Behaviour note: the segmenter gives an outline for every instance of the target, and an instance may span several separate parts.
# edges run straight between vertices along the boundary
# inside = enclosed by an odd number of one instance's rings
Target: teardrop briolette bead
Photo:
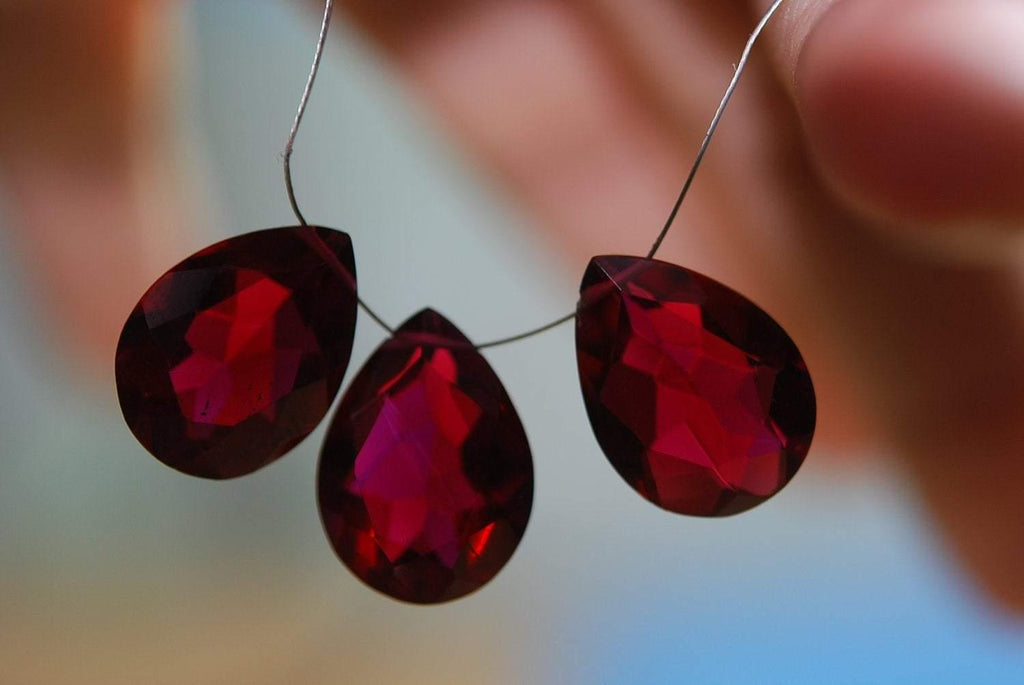
[[[351,241],[345,233],[326,228],[306,226],[267,229],[224,240],[189,257],[160,277],[143,295],[126,322],[117,347],[115,368],[118,397],[126,423],[140,443],[164,464],[193,476],[220,479],[246,475],[274,461],[303,439],[323,419],[339,389],[349,361],[357,316],[356,273]]]
[[[605,256],[592,259],[582,281],[576,328],[578,370],[587,413],[600,446],[615,469],[638,493],[659,506],[677,513],[701,516],[727,516],[750,508],[777,494],[799,470],[809,448],[816,421],[815,395],[809,372],[794,342],[771,317],[745,297],[707,277],[674,264],[637,257]]]
[[[490,366],[464,335],[441,315],[428,309],[409,319],[377,349],[352,382],[333,419],[322,452],[318,477],[319,506],[326,534],[342,562],[366,584],[396,599],[424,605],[463,597],[490,581],[511,557],[525,531],[532,506],[533,468],[527,437],[507,393]]]

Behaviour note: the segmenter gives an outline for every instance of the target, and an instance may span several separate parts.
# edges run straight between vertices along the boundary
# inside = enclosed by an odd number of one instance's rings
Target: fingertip
[[[809,146],[821,172],[843,198],[863,211],[896,221],[894,225],[950,227],[983,225],[1024,228],[1024,79],[1018,66],[1024,61],[1024,5],[1003,0],[982,3],[947,0],[909,1],[897,4],[881,0],[845,1],[833,4],[808,35],[796,69],[796,96]]]

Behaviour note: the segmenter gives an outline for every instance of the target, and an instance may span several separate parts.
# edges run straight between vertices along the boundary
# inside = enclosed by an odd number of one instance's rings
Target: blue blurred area
[[[721,683],[1014,683],[1024,681],[1024,633],[981,609],[949,570],[949,560],[937,555],[928,532],[909,508],[906,494],[873,480],[861,480],[856,489],[838,487],[827,512],[804,511],[809,517],[797,527],[803,539],[761,550],[767,557],[745,556],[727,569],[701,558],[697,569],[681,579],[652,566],[646,581],[621,600],[610,601],[585,622],[584,642],[593,659],[580,658],[580,682]],[[794,526],[793,520],[764,521],[763,535],[774,535],[770,526]],[[675,580],[701,587],[681,598]],[[819,481],[807,487],[828,487],[828,483]],[[870,495],[857,489],[877,489]]]

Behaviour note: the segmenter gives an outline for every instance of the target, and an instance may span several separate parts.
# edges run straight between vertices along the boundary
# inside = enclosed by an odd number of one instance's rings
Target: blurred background
[[[279,157],[312,52],[317,8],[279,2],[220,1],[145,4],[129,73],[110,67],[109,88],[131,81],[146,105],[133,114],[127,142],[81,134],[29,155],[11,135],[2,138],[8,164],[0,189],[0,256],[0,684],[85,683],[509,683],[684,682],[731,683],[1024,682],[1024,629],[989,602],[963,571],[932,522],[909,475],[839,390],[825,395],[823,436],[794,482],[778,497],[743,516],[707,521],[667,515],[634,495],[609,467],[592,437],[578,391],[571,326],[486,354],[518,407],[533,449],[538,489],[528,532],[510,564],[488,587],[463,601],[428,609],[395,603],[363,587],[335,558],[320,528],[313,488],[320,429],[290,455],[251,477],[221,483],[186,478],[149,458],[122,423],[113,387],[112,362],[116,329],[146,285],[178,259],[220,238],[293,222],[283,189]],[[392,324],[430,304],[478,341],[513,333],[569,311],[587,255],[540,221],[458,141],[343,12],[339,13],[294,160],[297,193],[309,220],[349,231],[356,247],[361,292]],[[614,252],[641,252],[658,226],[646,221],[601,239]],[[696,265],[744,279],[706,243],[711,229],[692,238]],[[351,371],[384,339],[382,331],[361,315]],[[65,116],[73,91],[20,122],[30,128]],[[106,164],[97,150],[128,145],[129,172]],[[0,35],[9,40],[28,27],[10,10]],[[714,93],[728,81],[729,57],[707,78]],[[99,101],[97,122],[128,115]],[[7,76],[36,58],[27,53],[0,69]],[[86,46],[61,69],[103,54]],[[118,203],[130,178],[131,208]],[[63,161],[56,171],[45,164],[48,154]],[[92,21],[129,20],[87,13]],[[699,123],[685,142],[699,140]]]

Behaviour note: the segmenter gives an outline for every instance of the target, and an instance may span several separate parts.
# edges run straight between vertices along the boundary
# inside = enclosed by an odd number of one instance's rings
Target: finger
[[[923,49],[922,32],[911,36],[900,62],[879,64],[871,60],[897,47],[873,42],[889,21],[905,27],[946,21],[966,5],[956,2],[873,3],[844,0],[830,4],[790,5],[778,36],[792,35],[796,47],[778,50],[818,168],[843,192],[847,204],[872,207],[881,220],[861,222],[814,189],[820,180],[811,170],[791,173],[780,193],[804,199],[790,225],[799,227],[797,242],[803,245],[801,267],[820,304],[819,316],[838,337],[879,422],[904,455],[928,503],[974,577],[1009,607],[1024,608],[1024,458],[1024,400],[1020,392],[1024,378],[1024,309],[1019,264],[952,265],[947,261],[927,259],[886,239],[886,233],[903,229],[892,217],[910,215],[931,222],[966,216],[1013,217],[1017,211],[1010,191],[1023,177],[1002,178],[1006,160],[996,149],[969,161],[971,173],[942,161],[947,155],[976,155],[990,130],[1022,125],[1002,118],[1009,96],[999,74],[990,79],[965,78],[951,67],[943,85],[927,81],[918,89],[922,74],[938,63],[947,67],[975,52],[961,46],[959,30],[947,25],[948,37]],[[978,110],[965,118],[964,108],[947,107],[933,112],[920,111],[916,93],[937,98],[942,87]],[[947,189],[952,198],[936,198],[937,208],[924,207],[920,187],[945,183],[949,173],[960,183]],[[893,161],[891,149],[878,150],[880,138],[893,148],[901,135],[918,141],[903,153],[919,157],[912,161]],[[1002,28],[993,28],[991,41],[977,34],[976,20],[963,17],[970,40],[999,44]],[[983,15],[994,8],[1006,10],[1011,23],[1017,10],[998,1],[968,6]],[[933,135],[936,129],[973,141],[970,146]],[[1004,145],[1011,149],[1023,139],[1019,132]],[[874,124],[869,133],[858,126],[868,117]],[[929,158],[939,172],[917,166]],[[933,131],[922,140],[914,138],[922,127]],[[997,96],[978,91],[979,80]],[[987,179],[978,186],[972,172]],[[861,37],[853,46],[849,31]]]
[[[991,238],[994,231],[1019,232],[1024,226],[1024,82],[1019,67],[1024,58],[1024,5],[1014,0],[792,0],[784,6],[775,35],[779,60],[793,91],[809,145],[819,170],[848,203],[885,221],[885,228],[931,231],[930,240],[943,240],[959,231],[977,233],[982,240]]]

